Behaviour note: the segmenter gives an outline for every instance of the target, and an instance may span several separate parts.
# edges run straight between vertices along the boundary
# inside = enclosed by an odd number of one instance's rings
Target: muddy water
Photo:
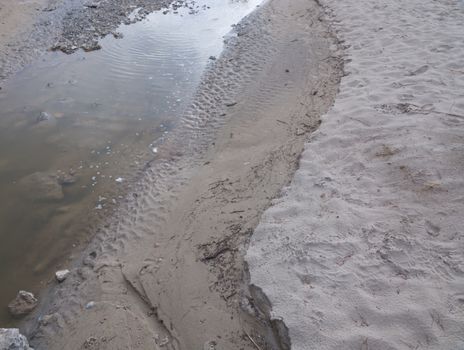
[[[223,38],[239,20],[254,9],[261,0],[207,0],[197,2],[197,12],[183,8],[166,14],[154,13],[141,22],[118,28],[123,38],[108,37],[102,40],[102,50],[89,53],[79,52],[69,56],[59,53],[50,53],[11,79],[0,92],[0,326],[15,324],[8,314],[6,306],[20,288],[38,293],[46,283],[53,283],[53,273],[56,269],[68,266],[73,249],[85,243],[94,232],[88,229],[90,223],[110,214],[124,196],[124,191],[147,161],[156,160],[156,147],[175,126],[179,116],[187,105],[211,56],[219,55],[223,45]]]

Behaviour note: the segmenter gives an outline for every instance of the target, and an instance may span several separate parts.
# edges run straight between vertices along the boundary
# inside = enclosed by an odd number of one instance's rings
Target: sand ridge
[[[459,349],[464,347],[464,247],[463,243],[464,183],[464,41],[464,6],[458,1],[437,1],[323,0],[326,12],[345,48],[346,58],[345,72],[335,104],[305,147],[298,170],[291,184],[265,213],[253,236],[247,255],[252,282],[263,289],[273,306],[273,316],[284,320],[289,329],[293,349]]]

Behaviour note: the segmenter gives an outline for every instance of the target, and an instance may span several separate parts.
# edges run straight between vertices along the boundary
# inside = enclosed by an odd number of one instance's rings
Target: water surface
[[[156,146],[173,127],[188,104],[211,56],[218,56],[223,47],[223,38],[239,20],[254,9],[261,0],[204,0],[197,2],[196,12],[183,8],[164,14],[160,12],[149,15],[145,20],[129,26],[121,26],[118,31],[124,35],[122,39],[108,37],[102,40],[102,50],[89,53],[79,52],[69,56],[61,53],[50,53],[9,80],[0,93],[0,271],[0,327],[14,324],[5,307],[21,288],[38,293],[45,283],[54,283],[53,274],[56,269],[66,267],[72,250],[89,239],[88,224],[103,215],[109,215],[123,197],[126,186],[146,162],[156,158]]]

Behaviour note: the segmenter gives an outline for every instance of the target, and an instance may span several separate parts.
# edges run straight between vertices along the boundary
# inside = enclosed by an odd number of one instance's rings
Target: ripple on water
[[[80,51],[72,55],[50,53],[8,81],[0,95],[0,192],[5,200],[0,202],[0,265],[0,305],[5,305],[16,295],[18,288],[37,292],[42,281],[47,280],[70,253],[71,249],[88,238],[84,227],[101,213],[109,213],[122,197],[125,182],[153,156],[152,145],[171,129],[191,98],[211,55],[217,56],[222,49],[223,38],[240,19],[254,9],[262,1],[205,0],[197,1],[198,5],[208,4],[210,8],[188,16],[188,9],[180,9],[178,14],[153,13],[144,20],[133,25],[121,27],[117,30],[125,35],[122,40],[109,36],[102,40],[102,50],[86,53]],[[30,174],[38,174],[33,179],[46,178],[50,184],[61,177],[73,176],[73,182],[62,186],[62,196],[45,200],[31,200],[31,196],[25,196],[23,186],[30,179]],[[4,307],[0,310],[0,327],[13,324]],[[38,121],[37,117],[44,110],[51,116],[49,120]],[[116,178],[125,178],[123,183],[114,182]]]

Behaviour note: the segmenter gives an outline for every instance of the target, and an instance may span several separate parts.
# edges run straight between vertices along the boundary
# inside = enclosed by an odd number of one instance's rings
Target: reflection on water
[[[119,28],[124,39],[106,38],[102,41],[102,50],[90,53],[79,52],[70,56],[57,53],[51,53],[10,80],[0,93],[0,269],[0,327],[13,324],[6,310],[7,304],[21,288],[38,292],[41,285],[50,281],[54,270],[65,264],[64,258],[69,256],[73,247],[85,242],[90,236],[85,232],[89,222],[101,215],[107,215],[122,198],[124,185],[129,182],[135,171],[142,168],[145,162],[156,157],[156,143],[174,127],[176,119],[189,101],[211,55],[218,55],[222,47],[222,37],[229,32],[231,25],[253,10],[260,1],[205,0],[197,2],[199,11],[192,15],[188,9],[152,14],[145,21]]]

